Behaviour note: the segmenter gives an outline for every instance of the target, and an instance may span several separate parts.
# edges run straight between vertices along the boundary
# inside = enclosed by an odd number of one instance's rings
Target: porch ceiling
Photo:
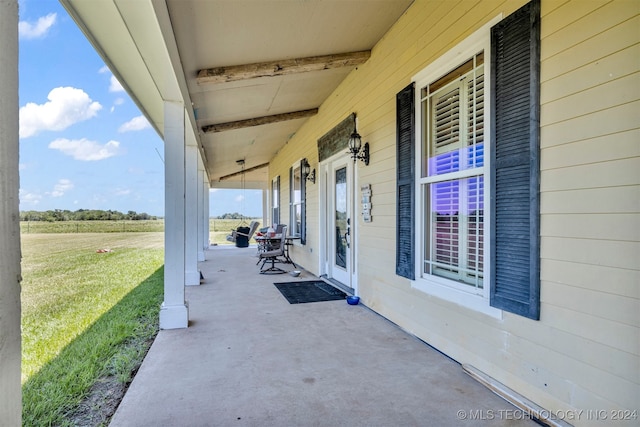
[[[371,49],[414,0],[165,0],[145,0],[134,2],[123,0],[60,0],[161,135],[163,131],[162,102],[180,96],[186,105],[193,105],[191,119],[212,187],[239,188],[241,180],[237,160],[245,159],[245,169],[267,164],[308,118],[308,116],[270,122],[270,117],[292,113],[317,109],[356,65],[345,60],[311,71],[300,72],[294,68],[290,74],[278,75],[288,60],[367,51]],[[212,83],[197,79],[199,70],[207,69],[211,72],[233,71],[232,66],[273,62],[266,67],[276,71],[275,75]],[[262,167],[246,173],[247,187],[265,186],[269,168]],[[217,131],[211,125],[226,124],[227,130]],[[250,119],[263,118],[257,125]],[[225,70],[210,70],[223,66]]]

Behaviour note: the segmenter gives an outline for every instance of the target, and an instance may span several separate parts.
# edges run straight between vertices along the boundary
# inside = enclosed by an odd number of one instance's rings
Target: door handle
[[[350,248],[350,227],[347,227],[347,230],[345,234],[344,235],[344,239],[346,243],[347,248]]]

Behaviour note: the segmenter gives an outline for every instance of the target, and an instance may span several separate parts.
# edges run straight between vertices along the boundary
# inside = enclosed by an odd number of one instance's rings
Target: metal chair
[[[286,271],[275,266],[275,262],[283,262],[278,258],[285,255],[285,243],[287,226],[283,225],[279,240],[275,241],[273,246],[264,251],[259,253],[259,258],[262,262],[260,274],[281,274],[286,273]],[[269,262],[272,264],[267,268],[264,267]]]

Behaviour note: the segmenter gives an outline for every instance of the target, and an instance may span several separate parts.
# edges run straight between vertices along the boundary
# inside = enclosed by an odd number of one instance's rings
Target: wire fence
[[[106,221],[96,220],[94,221],[21,221],[20,225],[21,233],[29,233],[33,234],[40,233],[104,233],[127,232],[160,232],[164,231],[164,220],[140,220]]]
[[[164,232],[164,220],[159,220],[124,220],[120,221],[112,220],[70,221],[20,221],[20,227],[21,233],[27,234],[68,233],[107,233],[130,232]],[[240,220],[238,219],[217,219],[211,218],[209,221],[209,229],[212,242],[223,243],[228,243],[225,237],[240,226],[248,226],[251,219]],[[257,219],[262,225],[262,219]]]

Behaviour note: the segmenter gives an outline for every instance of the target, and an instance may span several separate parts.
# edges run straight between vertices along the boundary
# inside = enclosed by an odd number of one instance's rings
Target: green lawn
[[[108,395],[119,383],[121,389],[130,382],[158,330],[159,307],[163,299],[163,221],[92,221],[80,222],[21,222],[22,257],[22,360],[23,426],[59,425],[106,425],[110,413],[100,408],[104,402],[95,400],[95,395]],[[210,219],[210,237],[212,243],[227,244],[226,235],[239,226],[248,226],[249,221]]]
[[[146,233],[130,233],[22,234],[22,327],[23,365],[22,369],[23,395],[23,425],[28,426],[53,425],[73,425],[78,414],[78,405],[96,383],[107,378],[114,378],[121,383],[127,383],[157,332],[159,308],[163,298],[163,232]],[[99,249],[109,249],[109,252],[99,253]]]

